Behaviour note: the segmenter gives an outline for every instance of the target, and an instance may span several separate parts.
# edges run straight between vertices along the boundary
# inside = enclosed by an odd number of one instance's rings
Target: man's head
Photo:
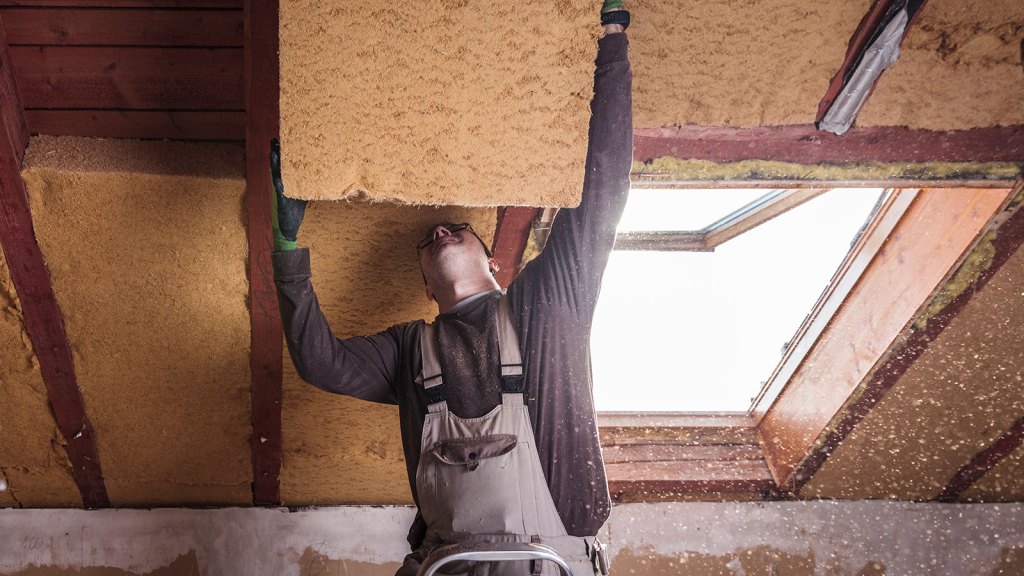
[[[483,240],[475,232],[468,223],[444,223],[433,226],[417,245],[417,250],[428,297],[441,303],[438,298],[442,293],[465,297],[471,295],[464,293],[476,286],[496,287],[493,276],[499,269]]]

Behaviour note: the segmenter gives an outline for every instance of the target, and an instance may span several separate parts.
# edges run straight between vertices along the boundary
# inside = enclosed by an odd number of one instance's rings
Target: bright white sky
[[[834,189],[718,247],[713,253],[613,251],[605,276],[591,338],[596,408],[600,411],[745,411],[781,358],[783,347],[793,336],[847,254],[852,241],[879,198],[879,189]],[[766,190],[633,190],[618,230],[699,230],[770,191]]]

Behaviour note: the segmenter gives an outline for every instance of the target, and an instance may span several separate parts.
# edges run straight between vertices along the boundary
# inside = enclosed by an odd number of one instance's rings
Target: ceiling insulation
[[[597,21],[597,4],[584,0],[553,2],[449,2],[438,0],[409,4],[380,0],[354,4],[309,0],[284,0],[281,4],[280,50],[281,74],[281,133],[287,194],[308,199],[339,199],[359,195],[371,199],[426,205],[577,205],[582,184]]]

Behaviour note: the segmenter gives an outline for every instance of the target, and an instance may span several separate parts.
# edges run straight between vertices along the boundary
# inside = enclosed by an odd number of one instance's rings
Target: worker
[[[418,511],[408,537],[412,549],[398,575],[414,575],[425,557],[438,546],[458,542],[539,542],[550,546],[569,562],[577,576],[598,573],[605,558],[596,537],[611,508],[593,404],[589,338],[603,273],[614,242],[616,226],[628,197],[632,147],[631,74],[625,33],[630,18],[621,0],[606,0],[601,12],[604,34],[599,40],[581,206],[558,212],[545,248],[503,292],[493,277],[496,266],[486,246],[467,223],[441,223],[428,230],[416,247],[428,297],[437,303],[439,313],[431,324],[417,321],[395,325],[371,336],[337,339],[320,311],[312,286],[308,250],[297,248],[297,236],[306,203],[283,196],[279,147],[272,148],[271,163],[276,194],[273,263],[285,336],[292,359],[301,378],[326,391],[399,406],[400,427],[410,486]],[[554,573],[555,565],[530,566],[524,561],[504,564],[475,563],[462,568],[475,575]]]

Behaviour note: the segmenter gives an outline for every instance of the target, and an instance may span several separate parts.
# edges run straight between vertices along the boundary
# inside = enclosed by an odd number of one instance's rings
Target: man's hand
[[[277,139],[271,139],[270,165],[274,194],[272,206],[272,219],[274,242],[274,250],[278,252],[291,251],[297,247],[297,234],[303,218],[307,201],[289,198],[284,195],[284,185],[281,174],[281,156],[280,145]]]

